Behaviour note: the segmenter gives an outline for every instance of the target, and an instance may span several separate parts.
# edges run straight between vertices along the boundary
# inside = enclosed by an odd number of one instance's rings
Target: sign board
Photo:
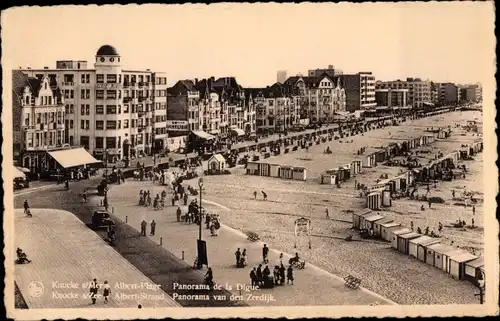
[[[304,235],[308,237],[308,241],[309,249],[311,249],[311,220],[303,217],[296,220],[295,221],[295,241],[294,248],[298,247],[297,246],[297,238],[298,236],[302,236]]]
[[[96,89],[102,89],[100,90],[107,89],[105,90],[119,89],[121,88],[121,84],[117,83],[96,83]]]
[[[188,121],[166,120],[166,125],[167,131],[187,131],[189,130],[189,126]]]

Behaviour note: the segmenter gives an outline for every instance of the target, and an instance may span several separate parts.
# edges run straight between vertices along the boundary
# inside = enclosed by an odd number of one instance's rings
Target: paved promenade
[[[235,295],[242,295],[241,299],[248,305],[257,306],[350,305],[390,304],[393,303],[365,289],[352,290],[346,287],[342,279],[307,263],[305,270],[294,270],[295,284],[282,286],[271,289],[247,291],[238,289],[238,286],[250,285],[249,273],[252,266],[258,265],[262,261],[261,251],[263,245],[259,242],[251,242],[241,233],[223,225],[218,236],[213,238],[203,225],[203,237],[207,242],[209,264],[214,273],[214,278],[217,283],[226,286],[227,290]],[[149,224],[153,219],[157,222],[155,235],[147,237],[159,244],[161,239],[163,247],[178,257],[184,256],[186,262],[192,265],[196,256],[196,240],[198,236],[198,226],[194,224],[177,223],[175,212],[177,206],[173,207],[169,203],[165,209],[156,211],[151,208],[138,206],[138,194],[141,189],[150,189],[153,196],[161,192],[164,187],[148,182],[126,181],[128,183],[112,187],[108,194],[110,202],[113,206],[115,217],[127,222],[132,227],[139,231],[141,221],[146,220]],[[234,254],[237,248],[247,249],[249,267],[240,269],[235,268],[235,258]],[[270,250],[270,266],[271,271],[278,262],[279,253]],[[220,212],[224,207],[215,208],[207,202],[203,205],[209,210],[214,209],[214,212]],[[290,256],[285,255],[285,264]],[[186,211],[185,207],[181,205],[182,211]],[[148,224],[148,236],[151,229]]]
[[[87,308],[91,307],[100,308],[106,307],[115,308],[135,308],[140,304],[144,307],[178,307],[177,303],[134,267],[70,212],[50,209],[34,209],[32,218],[28,218],[24,215],[22,210],[15,210],[15,245],[21,248],[33,262],[29,264],[15,266],[15,280],[29,308]],[[92,305],[90,301],[88,283],[95,277],[101,285],[100,295],[102,291],[102,284],[106,279],[111,286],[111,294],[109,303],[105,304],[102,297],[98,298],[97,304]],[[140,287],[135,289],[127,288],[128,285],[134,287]]]

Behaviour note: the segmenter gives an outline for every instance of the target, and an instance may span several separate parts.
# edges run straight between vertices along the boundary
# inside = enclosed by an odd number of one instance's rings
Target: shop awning
[[[245,134],[245,133],[242,129],[238,128],[233,128],[230,130],[238,136],[244,136]]]
[[[193,134],[202,139],[207,140],[215,139],[215,136],[214,136],[203,131],[192,131]]]
[[[102,162],[97,160],[83,148],[77,148],[73,149],[69,149],[49,152],[47,153],[52,157],[64,168],[69,168],[73,167],[94,164]]]
[[[16,178],[25,178],[25,174],[18,169],[14,166],[12,167],[13,171],[13,176],[14,180]]]

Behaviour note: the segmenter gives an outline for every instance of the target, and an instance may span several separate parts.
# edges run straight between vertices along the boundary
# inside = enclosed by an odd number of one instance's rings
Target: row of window
[[[34,147],[51,146],[56,146],[56,144],[61,145],[63,140],[63,131],[52,131],[48,132],[39,133],[41,132],[31,133],[26,133],[25,141],[28,148]]]
[[[122,109],[121,105],[95,105],[95,114],[122,114]],[[131,113],[144,112],[149,112],[153,111],[152,104],[145,104],[143,107],[143,104],[131,104]],[[81,104],[80,113],[82,116],[86,115],[90,115],[90,104]],[[65,109],[66,114],[74,114],[74,104],[66,104]],[[166,103],[155,103],[155,110],[166,110]],[[123,109],[123,113],[129,113],[129,105],[125,104]]]

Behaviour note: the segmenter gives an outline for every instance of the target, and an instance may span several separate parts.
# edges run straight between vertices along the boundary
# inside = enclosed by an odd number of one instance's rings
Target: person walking
[[[104,282],[103,289],[103,293],[104,303],[107,304],[108,302],[108,298],[111,293],[111,289],[110,285],[109,285],[107,280],[105,281]]]
[[[87,201],[87,189],[84,189],[83,196],[82,194],[83,202],[86,203]]]
[[[293,285],[294,280],[293,273],[293,269],[291,265],[290,264],[287,270],[287,284],[290,283]]]
[[[279,268],[280,284],[284,284],[285,282],[285,277],[286,269],[282,263]]]
[[[178,206],[176,213],[177,218],[177,222],[180,222],[181,220],[181,216],[182,214],[180,206]]]
[[[267,194],[263,191],[261,191],[261,192],[263,196],[263,200],[266,201],[267,199]]]
[[[141,223],[141,236],[146,236],[146,233],[147,223],[144,219]]]
[[[27,200],[25,200],[23,205],[24,209],[24,215],[25,213],[28,217],[32,217],[32,214],[31,214],[29,205]]]
[[[251,283],[252,286],[256,286],[258,285],[257,282],[257,278],[256,269],[254,266],[250,273]]]
[[[239,247],[235,253],[236,263],[236,267],[239,267],[240,266],[240,262],[241,256],[240,248]]]
[[[257,197],[257,191],[255,191],[253,192],[254,198],[255,200]]]
[[[259,286],[263,285],[262,284],[263,279],[262,274],[262,264],[259,264],[258,268],[257,266],[256,275],[256,281]]]
[[[268,261],[268,257],[269,247],[268,249],[267,244],[264,244],[263,249],[262,247],[262,251],[263,263],[266,264],[270,261]]]
[[[92,304],[94,304],[96,303],[99,286],[96,279],[93,279],[93,280],[90,284],[89,288],[90,292],[90,297],[92,301]]]
[[[156,224],[155,220],[152,220],[150,227],[150,235],[153,236],[155,235],[155,232]]]
[[[184,205],[186,206],[188,201],[188,197],[187,193],[184,193],[183,197]]]
[[[475,228],[475,224],[474,226],[475,222],[473,217],[472,220],[472,226],[471,224],[472,228]]]
[[[327,207],[325,210],[326,215],[326,219],[329,219],[329,211]]]
[[[472,206],[472,211],[473,215],[475,215],[476,209],[475,210],[475,205]]]

